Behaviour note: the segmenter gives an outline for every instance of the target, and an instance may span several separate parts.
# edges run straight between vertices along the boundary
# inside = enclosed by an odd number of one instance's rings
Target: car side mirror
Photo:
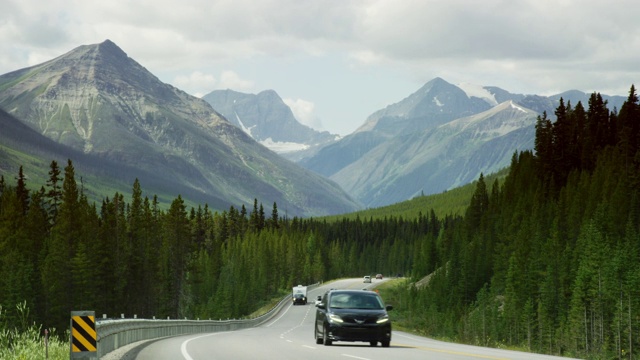
[[[393,310],[393,306],[391,305],[387,305],[386,308],[387,311]]]
[[[319,303],[315,305],[317,308],[322,309],[326,309],[326,305],[323,303]]]

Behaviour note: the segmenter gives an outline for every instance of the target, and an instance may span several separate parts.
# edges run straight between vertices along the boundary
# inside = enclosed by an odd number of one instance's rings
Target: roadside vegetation
[[[131,200],[117,193],[98,204],[90,203],[77,182],[71,159],[62,170],[52,161],[47,182],[29,189],[27,176],[20,169],[14,185],[0,177],[0,304],[6,310],[20,303],[32,310],[28,315],[4,312],[1,331],[30,336],[27,324],[40,324],[47,328],[67,329],[70,310],[93,309],[97,314],[181,318],[241,318],[264,306],[255,299],[275,299],[294,285],[363,274],[404,275],[408,285],[382,290],[393,302],[400,325],[424,335],[458,342],[591,359],[630,359],[640,357],[640,107],[634,86],[628,99],[619,110],[609,111],[600,94],[593,93],[587,105],[560,102],[554,123],[544,113],[536,123],[535,151],[515,153],[505,176],[481,177],[472,186],[464,212],[452,204],[445,209],[414,199],[415,208],[390,214],[366,213],[339,217],[310,219],[280,217],[276,203],[266,211],[257,199],[249,210],[243,206],[213,213],[206,205],[188,208],[179,195],[166,210],[159,207],[156,198],[142,197],[141,183],[134,181]],[[447,204],[446,195],[456,196],[450,203],[463,203],[454,190],[441,195],[440,204]]]
[[[51,330],[47,330],[50,334],[45,345],[44,329],[34,323],[29,323],[29,310],[26,306],[26,302],[17,305],[15,309],[16,315],[19,320],[17,324],[13,324],[13,327],[7,323],[6,312],[0,305],[0,359],[4,360],[15,359],[42,359],[61,360],[69,358],[69,343],[61,340],[57,335],[55,329]]]

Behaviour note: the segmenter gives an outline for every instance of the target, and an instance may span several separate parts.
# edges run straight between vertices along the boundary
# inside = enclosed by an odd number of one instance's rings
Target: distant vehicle
[[[372,346],[376,346],[379,341],[382,347],[390,347],[392,326],[387,312],[394,308],[389,305],[385,306],[384,302],[377,292],[366,290],[334,290],[324,294],[320,303],[316,305],[316,311],[314,335],[317,344],[332,345],[333,341],[367,342]]]
[[[316,299],[315,304],[316,306],[321,303],[322,299],[322,296],[320,295],[318,295]]]
[[[378,274],[374,277],[377,279],[383,279],[383,275],[382,274]]]
[[[363,281],[365,283],[371,283],[371,276],[366,275],[368,276],[364,276]]]
[[[292,299],[293,305],[301,304],[306,305],[307,303],[307,288],[306,286],[298,285],[298,286],[292,288]]]

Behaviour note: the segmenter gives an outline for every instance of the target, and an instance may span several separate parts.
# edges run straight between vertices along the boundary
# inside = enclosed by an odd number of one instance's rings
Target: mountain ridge
[[[335,184],[280,157],[255,141],[244,132],[230,123],[204,100],[189,95],[183,91],[162,82],[113,43],[108,40],[99,44],[80,46],[63,55],[41,64],[0,76],[0,107],[46,137],[81,152],[181,181],[186,189],[215,194],[229,205],[251,204],[256,197],[267,204],[276,203],[293,215],[320,215],[352,211],[360,206]]]
[[[533,144],[533,140],[518,145],[509,141],[510,137],[521,138],[516,135],[518,131],[532,131],[537,113],[517,107],[510,100],[484,112],[455,120],[423,131],[396,137],[377,146],[361,158],[329,177],[339,184],[347,191],[360,199],[369,199],[369,203],[362,200],[367,208],[391,204],[400,199],[409,199],[420,194],[429,194],[438,193],[476,180],[479,172],[490,173],[496,172],[508,165],[513,152]],[[503,150],[497,151],[486,146],[490,142],[506,142],[510,145],[501,145],[500,149],[511,148],[507,151]],[[480,153],[484,157],[491,157],[491,161],[479,160]],[[484,147],[483,153],[477,150]]]
[[[292,111],[279,96],[275,90],[265,90],[255,94],[248,94],[228,89],[224,90],[215,90],[207,94],[202,98],[218,111],[233,124],[239,127],[255,140],[286,158],[294,161],[313,153],[317,149],[336,140],[338,136],[325,131],[318,131],[300,123],[295,117]]]
[[[481,173],[495,172],[509,165],[511,158],[516,151],[533,150],[536,117],[544,112],[552,119],[560,97],[569,95],[574,105],[579,101],[588,102],[589,94],[572,91],[549,97],[534,95],[514,94],[494,86],[479,86],[466,84],[461,87],[451,84],[440,78],[435,78],[405,98],[371,114],[356,131],[321,149],[315,155],[300,160],[300,164],[333,180],[367,207],[387,205],[406,200],[420,194],[434,194],[462,185],[477,179]],[[613,108],[620,107],[625,98],[618,96],[603,96]]]

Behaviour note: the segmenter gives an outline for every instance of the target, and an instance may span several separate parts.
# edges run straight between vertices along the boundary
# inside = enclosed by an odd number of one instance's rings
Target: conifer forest
[[[88,202],[70,159],[65,165],[51,161],[48,181],[42,185],[29,184],[22,169],[10,179],[0,178],[0,299],[5,327],[17,322],[16,305],[26,303],[31,321],[49,328],[66,329],[71,310],[93,310],[98,314],[137,316],[141,318],[237,318],[249,315],[259,302],[286,294],[293,285],[373,273],[402,274],[413,284],[398,288],[396,310],[408,314],[405,327],[429,336],[485,346],[513,347],[535,352],[586,358],[640,358],[640,106],[634,85],[621,109],[609,109],[598,92],[592,94],[587,104],[560,101],[552,121],[546,112],[537,118],[535,149],[514,154],[505,179],[488,184],[481,175],[465,214],[437,217],[432,209],[422,209],[416,218],[381,217],[362,219],[287,218],[278,212],[277,204],[231,207],[223,211],[213,211],[206,205],[188,208],[180,195],[162,209],[156,197],[143,196],[142,184],[135,180],[130,197],[116,193],[98,203]]]

